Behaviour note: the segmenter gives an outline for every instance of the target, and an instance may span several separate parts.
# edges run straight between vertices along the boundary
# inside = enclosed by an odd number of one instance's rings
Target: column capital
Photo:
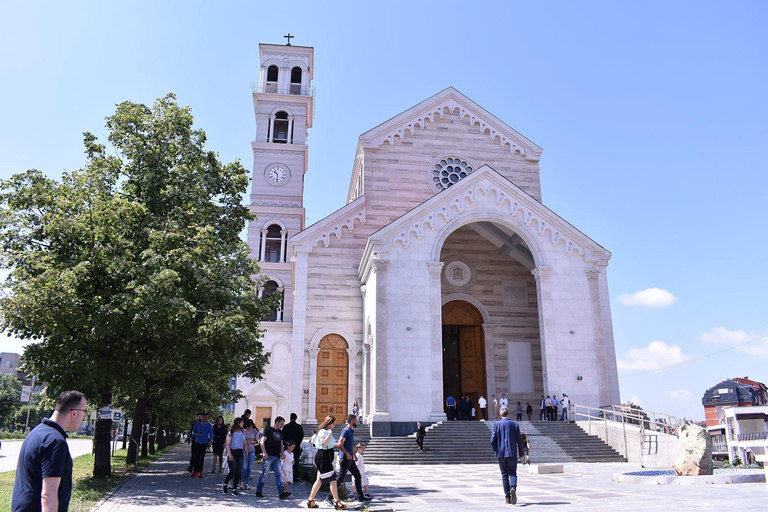
[[[282,230],[280,231],[281,235],[286,235],[288,232],[288,230]]]
[[[260,231],[261,233],[266,235],[268,232],[269,231],[265,228],[266,229],[261,229]]]
[[[364,346],[371,346],[373,342],[373,335],[368,335],[365,337]]]
[[[552,275],[553,268],[551,267],[540,266],[535,268],[530,273],[538,280],[542,278],[548,278]]]
[[[366,296],[367,285],[361,285],[360,287],[360,291],[363,298]]]
[[[390,264],[390,260],[375,259],[373,260],[372,261],[372,268],[374,273],[377,273],[381,271],[386,271]]]
[[[427,262],[427,264],[430,274],[433,278],[441,276],[442,269],[444,265],[444,262],[436,261],[438,262]]]
[[[601,272],[601,269],[586,269],[585,272],[587,276],[588,280],[593,281],[597,280]]]
[[[316,358],[320,351],[320,348],[318,347],[309,347],[306,349],[310,356],[312,358]]]
[[[360,351],[360,349],[358,348],[347,348],[346,351],[348,352],[348,356],[351,358],[356,356]]]
[[[485,334],[488,335],[493,334],[494,331],[497,324],[483,323],[482,326],[483,329]]]

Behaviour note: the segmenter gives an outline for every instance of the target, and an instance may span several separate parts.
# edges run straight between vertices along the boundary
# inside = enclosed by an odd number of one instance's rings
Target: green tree
[[[88,132],[84,137],[87,162],[81,170],[64,174],[60,183],[32,170],[0,183],[0,242],[3,246],[2,266],[10,270],[5,286],[11,293],[0,301],[1,327],[22,338],[35,340],[24,353],[27,366],[48,383],[52,394],[67,388],[80,389],[101,405],[111,404],[113,392],[133,403],[134,433],[139,432],[150,414],[170,409],[165,405],[153,408],[152,401],[179,388],[188,392],[176,402],[178,410],[191,418],[195,404],[217,397],[220,403],[229,398],[221,385],[210,384],[235,375],[260,378],[267,360],[258,323],[270,313],[271,300],[257,297],[259,270],[239,234],[252,216],[241,200],[250,180],[240,162],[221,164],[216,153],[205,150],[205,132],[195,129],[189,107],[179,107],[171,93],[150,107],[130,102],[119,103],[115,114],[107,119],[108,139],[117,154],[111,154]],[[97,421],[94,476],[109,475],[109,430],[111,421]]]
[[[8,374],[0,373],[0,426],[8,426],[12,423],[16,411],[21,404],[21,382],[15,376]]]

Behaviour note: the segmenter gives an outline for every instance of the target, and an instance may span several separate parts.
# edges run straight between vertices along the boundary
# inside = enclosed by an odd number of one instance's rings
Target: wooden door
[[[320,423],[326,416],[331,415],[335,416],[338,423],[343,423],[348,413],[348,359],[347,344],[343,337],[333,334],[324,337],[319,344],[320,351],[318,357],[316,400],[316,417]]]
[[[460,358],[461,384],[463,395],[468,395],[471,399],[476,412],[475,418],[479,419],[479,408],[477,404],[480,395],[484,394],[485,382],[485,368],[483,353],[482,332],[480,326],[467,326],[463,327],[459,327],[460,349]]]
[[[273,421],[272,416],[272,407],[264,407],[256,406],[252,419],[253,419],[255,425],[259,430],[263,430],[264,427],[272,425]]]
[[[486,395],[485,386],[486,382],[484,344],[482,326],[482,316],[474,306],[464,301],[451,301],[442,307],[444,393],[451,394],[458,400],[465,395],[470,397],[476,410],[475,419],[480,419],[478,401],[480,395]]]

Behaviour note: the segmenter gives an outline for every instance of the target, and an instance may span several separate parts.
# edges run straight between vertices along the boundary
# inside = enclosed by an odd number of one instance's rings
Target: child
[[[281,463],[281,470],[283,482],[285,487],[286,492],[288,489],[288,484],[293,482],[293,472],[294,456],[293,452],[295,448],[296,444],[294,441],[288,441],[285,446],[284,454],[285,456]]]
[[[356,464],[361,476],[361,484],[363,488],[363,493],[366,497],[370,498],[369,489],[369,481],[366,474],[363,455],[365,451],[365,443],[357,443],[356,447]],[[353,484],[353,492],[354,490],[354,482]]]

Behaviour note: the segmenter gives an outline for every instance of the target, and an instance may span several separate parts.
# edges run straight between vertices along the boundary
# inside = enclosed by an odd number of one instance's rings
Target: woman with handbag
[[[315,502],[315,498],[320,488],[323,483],[329,483],[330,488],[334,501],[334,507],[337,511],[346,509],[346,505],[339,500],[338,490],[336,480],[337,476],[333,464],[334,454],[334,450],[337,446],[332,432],[335,422],[335,417],[329,415],[325,419],[318,427],[315,443],[315,445],[318,450],[315,456],[315,464],[317,468],[317,478],[312,487],[307,504],[307,508],[320,508]]]

